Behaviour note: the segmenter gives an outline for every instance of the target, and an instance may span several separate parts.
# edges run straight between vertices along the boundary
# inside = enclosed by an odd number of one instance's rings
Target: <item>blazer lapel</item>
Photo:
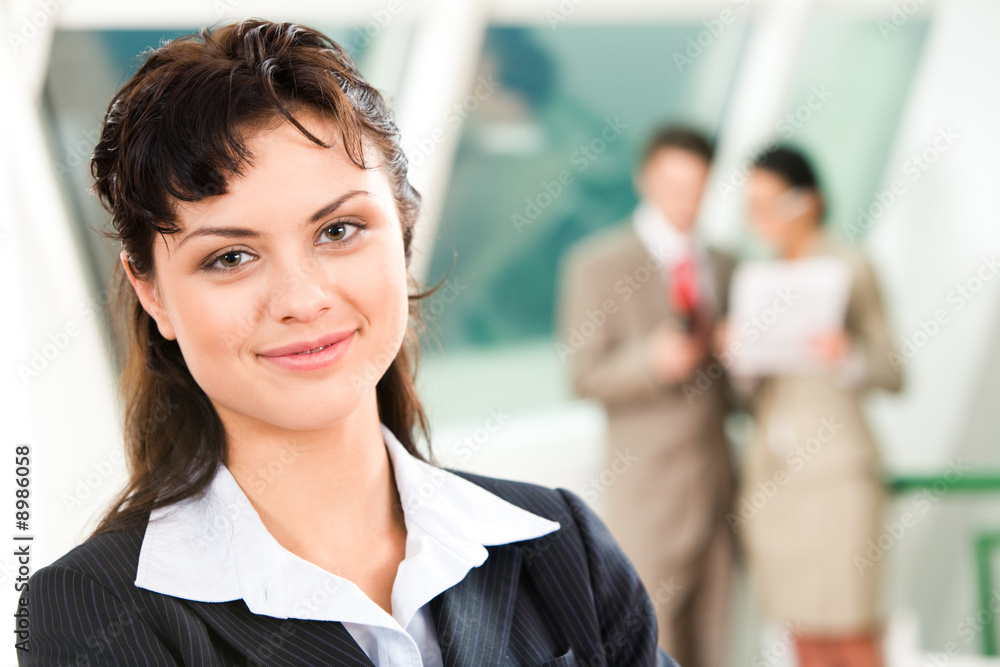
[[[459,667],[509,664],[506,656],[523,556],[520,547],[508,544],[488,547],[489,555],[483,565],[472,569],[461,582],[443,592],[431,601],[431,611],[436,623],[439,643],[445,667]]]
[[[248,658],[256,658],[256,663],[276,667],[295,667],[303,665],[329,664],[374,667],[372,662],[340,622],[277,618],[252,613],[242,600],[220,603],[190,602],[186,603],[236,651]]]

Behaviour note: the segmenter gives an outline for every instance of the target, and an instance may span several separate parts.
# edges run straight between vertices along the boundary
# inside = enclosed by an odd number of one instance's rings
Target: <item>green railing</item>
[[[993,587],[993,575],[991,564],[993,554],[1000,546],[1000,532],[984,531],[977,534],[974,541],[978,591],[981,618],[985,620],[983,625],[981,647],[983,656],[995,657],[1000,655],[997,629],[991,603]],[[949,477],[941,475],[929,476],[906,476],[890,477],[886,484],[893,493],[899,494],[922,490],[929,490],[938,494],[977,493],[1000,493],[1000,471]]]
[[[939,475],[935,476],[907,476],[891,477],[888,481],[889,488],[896,493],[902,493],[920,490],[944,491],[948,493],[979,492],[1000,492],[1000,471],[987,473],[969,474],[954,478]]]

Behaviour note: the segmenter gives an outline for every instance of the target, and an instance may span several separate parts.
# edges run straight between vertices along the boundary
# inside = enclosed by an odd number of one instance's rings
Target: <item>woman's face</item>
[[[156,320],[162,336],[177,341],[193,378],[210,398],[225,423],[258,421],[294,430],[322,428],[345,417],[373,396],[374,386],[396,355],[406,331],[408,312],[406,267],[400,221],[388,181],[381,169],[363,170],[350,161],[342,145],[336,125],[305,115],[299,121],[316,136],[334,147],[326,149],[313,143],[284,121],[249,141],[254,161],[244,176],[231,179],[228,193],[193,203],[178,203],[178,233],[154,238],[154,281],[133,281],[144,307]]]
[[[819,212],[819,201],[814,193],[792,188],[786,180],[772,172],[759,168],[752,171],[748,183],[748,212],[751,223],[756,233],[765,240],[782,250],[800,236],[802,232],[816,226]]]

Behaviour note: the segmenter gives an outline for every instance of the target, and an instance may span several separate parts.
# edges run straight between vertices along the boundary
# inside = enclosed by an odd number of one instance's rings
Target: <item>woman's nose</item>
[[[330,308],[332,297],[332,287],[326,274],[316,262],[304,262],[292,266],[288,266],[278,272],[269,292],[268,308],[273,319],[280,322],[289,320],[310,321]]]

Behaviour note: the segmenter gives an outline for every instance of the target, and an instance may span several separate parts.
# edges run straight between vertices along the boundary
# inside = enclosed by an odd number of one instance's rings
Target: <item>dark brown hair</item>
[[[694,154],[704,159],[706,163],[711,163],[714,155],[714,145],[704,134],[690,127],[679,125],[669,125],[658,128],[652,135],[645,146],[640,164],[645,166],[656,152],[662,149],[671,148],[678,148]]]
[[[820,209],[818,215],[818,220],[821,224],[827,216],[827,208],[822,188],[815,169],[805,153],[791,146],[783,145],[769,147],[757,156],[753,162],[754,168],[770,172],[782,179],[792,188],[811,191],[818,197]]]
[[[112,238],[120,240],[136,277],[153,276],[153,235],[177,233],[175,205],[227,193],[227,182],[253,162],[246,140],[254,130],[285,120],[318,145],[330,147],[306,130],[292,114],[300,112],[316,113],[337,125],[349,158],[361,168],[382,168],[388,178],[400,218],[407,266],[421,198],[408,181],[407,164],[393,116],[379,92],[364,80],[343,48],[319,32],[300,25],[252,19],[183,36],[150,51],[134,76],[118,91],[110,103],[91,165],[95,191],[112,216]],[[177,342],[162,337],[154,319],[144,310],[119,263],[116,273],[120,325],[124,325],[125,360],[119,382],[124,404],[124,438],[130,478],[92,534],[143,525],[149,512],[199,494],[210,484],[219,462],[225,460],[227,442],[224,427],[208,397],[191,376]],[[421,458],[413,436],[418,428],[427,436],[427,421],[414,386],[416,339],[411,321],[403,345],[375,387],[379,417],[411,454]],[[380,158],[375,165],[366,161],[365,148],[373,148]],[[428,294],[410,295],[412,317],[413,301]]]

